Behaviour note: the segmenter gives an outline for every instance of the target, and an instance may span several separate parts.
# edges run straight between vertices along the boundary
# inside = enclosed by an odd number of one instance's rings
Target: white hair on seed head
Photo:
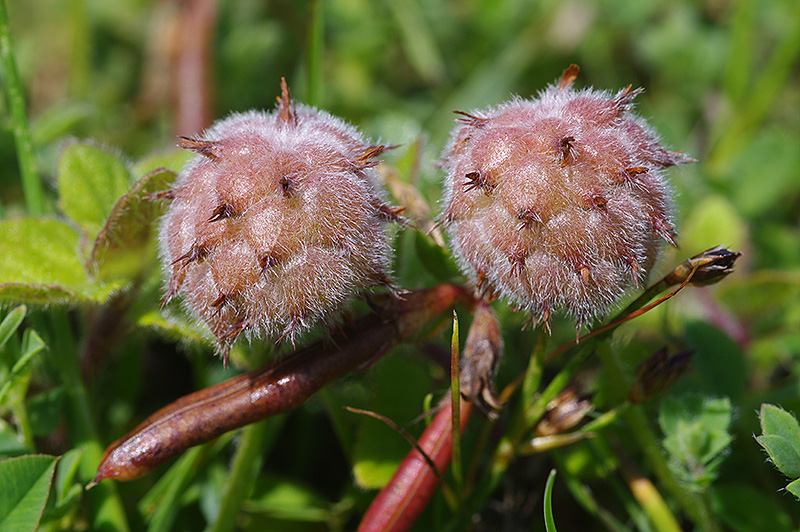
[[[340,307],[355,294],[376,286],[388,284],[392,250],[385,226],[393,211],[384,204],[384,196],[373,168],[373,158],[384,150],[383,146],[369,146],[355,128],[329,114],[310,107],[293,105],[284,81],[278,107],[274,112],[248,111],[217,122],[198,139],[185,139],[181,146],[198,154],[183,168],[170,195],[172,201],[160,224],[159,246],[167,284],[165,301],[180,294],[188,311],[209,325],[224,355],[240,333],[274,338],[294,335],[336,315]]]

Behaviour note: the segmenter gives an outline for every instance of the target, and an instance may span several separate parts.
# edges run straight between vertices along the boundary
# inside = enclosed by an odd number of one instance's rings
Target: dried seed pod
[[[208,324],[224,353],[242,332],[256,336],[289,337],[329,318],[354,294],[378,285],[387,285],[392,249],[385,228],[389,212],[372,167],[378,163],[371,159],[386,148],[367,144],[355,128],[322,111],[293,103],[284,80],[277,110],[271,113],[253,111],[234,115],[215,124],[199,138],[185,138],[179,145],[198,154],[184,167],[170,196],[171,202],[160,228],[160,252],[168,281],[165,302],[175,295],[181,295],[190,312]]]
[[[109,445],[101,459],[96,477],[87,488],[107,478],[130,480],[141,476],[192,446],[207,442],[226,432],[298,407],[329,381],[378,358],[441,315],[457,303],[469,307],[474,304],[470,293],[460,286],[442,284],[428,289],[409,292],[403,299],[385,297],[385,302],[335,334],[333,342],[320,340],[287,356],[272,361],[260,368],[182,397],[151,415],[129,434]],[[466,422],[467,414],[462,412],[462,423]]]
[[[441,160],[446,173],[443,218],[462,269],[479,285],[484,285],[546,323],[551,310],[564,310],[580,323],[598,317],[628,289],[644,280],[655,262],[663,239],[674,244],[671,216],[671,193],[664,177],[664,168],[692,160],[662,147],[654,131],[631,110],[633,98],[641,91],[627,87],[615,95],[591,89],[574,90],[571,86],[579,70],[573,64],[558,81],[532,100],[516,98],[497,107],[462,115]]]

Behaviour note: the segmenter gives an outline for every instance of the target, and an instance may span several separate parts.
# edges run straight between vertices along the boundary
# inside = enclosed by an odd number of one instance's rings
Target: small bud
[[[662,348],[638,366],[635,379],[629,391],[629,400],[634,403],[640,403],[648,400],[658,395],[664,391],[685,372],[693,355],[693,351],[686,350],[669,355],[666,348]]]
[[[540,436],[549,436],[557,434],[562,434],[578,424],[592,408],[591,399],[591,395],[578,395],[577,391],[572,387],[568,387],[547,405],[546,413],[536,426],[536,433]]]
[[[697,286],[703,286],[716,283],[726,276],[733,272],[733,266],[736,260],[741,256],[741,252],[733,252],[722,246],[717,246],[692,257],[679,265],[664,279],[668,285],[682,284],[694,269],[690,284]]]
[[[493,382],[502,351],[502,332],[496,314],[488,303],[481,301],[477,306],[462,355],[460,377],[460,387],[462,396],[467,399],[479,401],[482,405],[493,410],[499,410],[503,405],[495,396]]]

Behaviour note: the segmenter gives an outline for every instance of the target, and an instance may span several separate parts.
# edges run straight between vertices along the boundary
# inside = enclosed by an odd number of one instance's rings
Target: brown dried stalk
[[[181,4],[180,21],[176,27],[177,35],[177,44],[173,61],[174,75],[172,83],[173,97],[175,106],[174,129],[177,133],[183,135],[200,133],[211,124],[212,112],[211,76],[212,52],[217,16],[217,2],[213,0],[190,0]]]

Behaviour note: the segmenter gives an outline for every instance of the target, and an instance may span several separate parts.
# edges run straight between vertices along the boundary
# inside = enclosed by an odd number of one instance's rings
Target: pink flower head
[[[168,280],[166,300],[180,293],[189,311],[206,323],[225,352],[241,332],[270,337],[289,335],[293,342],[295,333],[327,320],[354,294],[378,285],[387,285],[392,251],[384,224],[396,216],[397,209],[386,207],[371,160],[386,148],[367,144],[355,128],[326,113],[310,107],[294,105],[283,80],[278,109],[271,113],[253,111],[233,115],[216,123],[198,139],[185,139],[181,146],[198,154],[185,166],[169,196],[172,201],[160,227],[160,253]]]
[[[460,266],[478,286],[492,291],[547,322],[551,310],[564,310],[580,323],[601,315],[631,287],[644,280],[656,261],[662,239],[674,244],[671,220],[671,194],[664,175],[665,167],[692,161],[684,155],[666,150],[646,122],[631,111],[633,98],[642,90],[623,89],[615,95],[592,89],[576,90],[571,87],[579,69],[574,65],[535,99],[517,98],[493,108],[462,114],[441,160],[446,173],[443,216]]]

